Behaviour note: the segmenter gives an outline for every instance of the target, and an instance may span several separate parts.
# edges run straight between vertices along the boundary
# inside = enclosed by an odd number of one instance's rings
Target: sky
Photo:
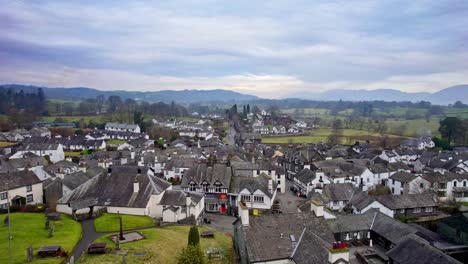
[[[12,83],[38,85],[52,87],[88,87],[104,90],[120,90],[145,91],[195,89],[227,89],[268,98],[282,98],[292,96],[302,96],[331,89],[396,89],[407,92],[434,92],[450,86],[468,83],[468,0],[403,1],[311,1],[278,0],[272,1],[218,1],[212,0],[170,1],[66,0],[49,1],[37,0],[0,0],[0,84]]]

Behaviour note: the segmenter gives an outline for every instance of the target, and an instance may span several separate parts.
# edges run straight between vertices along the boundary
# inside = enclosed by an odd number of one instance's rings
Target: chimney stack
[[[239,215],[241,219],[242,225],[245,226],[249,226],[249,210],[247,206],[244,202],[240,201],[239,204]]]
[[[333,247],[331,248],[329,248],[329,252],[328,263],[335,263],[340,259],[344,260],[347,263],[349,263],[349,250],[346,246],[345,242],[341,242],[339,241],[333,243]]]
[[[272,195],[273,191],[273,183],[272,179],[269,179],[268,182],[268,190]]]
[[[140,188],[139,183],[135,178],[135,180],[133,184],[133,191],[134,193],[138,193],[139,191],[139,186]]]
[[[315,213],[316,217],[323,217],[324,215],[324,207],[323,203],[319,198],[315,197],[311,199],[311,211]]]

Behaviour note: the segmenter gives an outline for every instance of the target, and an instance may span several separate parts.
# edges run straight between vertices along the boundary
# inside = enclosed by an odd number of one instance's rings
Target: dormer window
[[[193,182],[190,183],[189,191],[195,192],[196,190],[196,184]]]
[[[221,183],[217,182],[215,184],[215,192],[220,193],[221,193]]]
[[[208,191],[209,193],[209,187],[208,183],[204,182],[202,185],[203,187],[203,192],[207,193]]]

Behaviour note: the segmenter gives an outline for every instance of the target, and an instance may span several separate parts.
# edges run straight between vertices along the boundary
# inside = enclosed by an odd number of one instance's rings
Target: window
[[[32,190],[32,186],[31,185],[27,185],[26,187],[26,191],[29,192],[33,191]]]
[[[251,196],[249,195],[241,195],[241,201],[248,202],[252,201],[251,200]]]
[[[214,203],[211,203],[207,204],[207,211],[209,211],[213,212],[218,211],[218,204],[216,203],[212,204]]]
[[[439,183],[439,189],[446,189],[446,183]]]
[[[414,208],[413,211],[413,213],[420,213],[421,212],[421,208]]]
[[[2,209],[8,209],[8,203],[4,203],[6,204],[1,204],[0,207]]]
[[[6,200],[7,198],[7,192],[3,192],[1,193],[0,194],[0,199],[2,200]]]
[[[337,201],[333,201],[333,206],[339,206],[339,203],[341,202]]]
[[[457,187],[457,181],[454,181],[453,184],[454,187]]]
[[[33,196],[34,195],[30,194],[26,196],[26,203],[28,203],[33,202]]]
[[[215,192],[220,193],[221,191],[221,184],[219,183],[215,183]]]
[[[257,170],[257,175],[260,175],[260,170]]]
[[[189,190],[193,192],[195,192],[196,191],[196,187],[195,183],[190,183],[190,185]]]
[[[433,212],[433,208],[431,207],[426,207],[425,209],[425,213],[426,212],[428,213]]]
[[[405,183],[401,182],[401,188],[404,188],[404,184]]]
[[[420,183],[420,188],[424,188],[424,184],[422,183]]]
[[[264,203],[264,197],[262,196],[254,196],[254,202],[259,203]]]
[[[395,192],[393,186],[391,189],[393,195]]]
[[[392,184],[394,185],[395,184],[395,180],[393,178],[392,180]]]
[[[203,183],[203,192],[207,193],[209,191],[209,187],[207,186],[210,186],[206,183]]]
[[[467,186],[467,182],[465,181],[463,181],[463,187],[466,187]]]
[[[401,209],[400,212],[400,213],[404,214],[405,213],[405,209]]]

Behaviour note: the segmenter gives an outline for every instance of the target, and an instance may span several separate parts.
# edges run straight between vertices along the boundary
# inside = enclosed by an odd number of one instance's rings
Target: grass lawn
[[[55,224],[55,232],[53,238],[48,238],[49,231],[45,229],[45,215],[42,213],[11,213],[11,225],[13,238],[12,243],[13,251],[13,263],[27,263],[27,248],[32,245],[35,257],[33,263],[61,263],[65,258],[41,258],[37,257],[37,251],[41,246],[48,245],[61,245],[64,250],[70,253],[81,237],[81,225],[67,216],[62,215],[62,221],[51,221],[51,225]],[[0,227],[0,263],[8,263],[9,259],[8,232],[8,227],[3,226],[3,220],[6,215],[1,215],[2,223]]]
[[[146,229],[141,232],[147,239],[120,245],[122,248],[129,251],[126,259],[127,263],[141,263],[154,264],[158,263],[165,264],[177,263],[177,256],[187,244],[188,240],[189,226],[166,226],[168,227]],[[201,245],[205,253],[209,247],[221,249],[223,253],[224,258],[214,260],[208,263],[234,263],[234,252],[231,237],[215,231],[215,238],[200,238]],[[122,257],[115,255],[107,254],[105,255],[86,255],[83,262],[78,262],[86,264],[107,264],[120,263]],[[96,242],[106,242],[109,247],[115,247],[114,243],[106,237],[99,238]],[[136,252],[146,252],[146,256],[142,257],[136,257],[132,254]],[[199,227],[199,231],[202,232],[210,229],[203,227]]]
[[[65,157],[78,157],[80,156],[80,152],[65,152]]]
[[[132,230],[147,227],[151,227],[155,226],[155,220],[147,216],[143,216],[127,215],[121,214],[123,226],[123,230]],[[110,214],[106,213],[101,216],[95,220],[94,224],[97,232],[115,232],[119,231],[119,219],[117,214]]]
[[[113,139],[106,141],[106,144],[111,145],[113,144],[118,145],[125,143],[126,143],[126,140],[118,139]]]
[[[428,123],[425,118],[412,120],[396,119],[388,119],[384,122],[387,124],[389,132],[394,133],[402,130],[403,135],[412,137],[416,136],[419,129],[423,128],[427,129],[431,131],[433,136],[439,135],[438,129],[439,129],[439,117],[431,117]]]
[[[0,142],[0,147],[7,147],[15,145],[17,143],[9,142]]]
[[[327,128],[320,128],[309,132],[305,135],[296,136],[270,137],[262,138],[262,143],[271,144],[283,144],[294,143],[298,144],[305,143],[312,143],[327,142],[328,138],[331,133],[331,129]],[[381,135],[372,132],[368,133],[367,131],[351,129],[343,129],[341,133],[340,140],[340,144],[352,144],[356,141],[365,141],[367,138],[371,141],[375,140]],[[387,134],[389,138],[397,140],[401,139],[399,136]]]

